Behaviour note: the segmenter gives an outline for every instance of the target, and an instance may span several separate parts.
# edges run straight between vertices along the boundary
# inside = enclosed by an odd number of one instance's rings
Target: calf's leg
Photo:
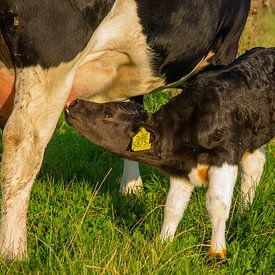
[[[194,187],[190,183],[187,179],[171,177],[170,180],[170,187],[166,201],[164,211],[164,220],[161,231],[160,238],[163,241],[171,241],[174,237],[177,227],[181,219],[191,197],[192,192]]]
[[[40,66],[26,68],[18,71],[16,78],[16,88],[15,103],[13,111],[8,121],[3,134],[3,144],[2,185],[2,215],[0,227],[0,257],[6,260],[21,260],[27,257],[27,212],[31,190],[36,175],[40,168],[45,148],[52,135],[59,117],[69,93],[72,83],[71,75],[68,74],[69,68],[64,68],[63,67],[52,69],[45,71]]]
[[[262,175],[265,162],[265,154],[264,147],[260,149],[256,150],[252,153],[245,153],[242,158],[241,161],[241,186],[242,200],[244,204],[246,207],[250,204],[251,204],[253,200],[255,195],[255,191],[258,184]]]
[[[236,165],[232,166],[225,163],[220,167],[211,167],[208,174],[209,180],[209,187],[206,196],[206,203],[207,209],[211,219],[212,227],[212,231],[211,244],[209,252],[209,258],[217,257],[221,259],[226,258],[226,243],[225,238],[226,222],[229,216],[230,209],[232,196],[234,187],[236,181],[238,168]]]

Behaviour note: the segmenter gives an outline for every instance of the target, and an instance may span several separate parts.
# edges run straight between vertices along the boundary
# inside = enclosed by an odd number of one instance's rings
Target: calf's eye
[[[113,117],[113,115],[110,110],[106,109],[105,111],[104,109],[104,117],[107,118]]]

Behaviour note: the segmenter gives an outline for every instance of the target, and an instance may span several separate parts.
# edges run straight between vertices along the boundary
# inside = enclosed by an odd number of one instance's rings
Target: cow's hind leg
[[[210,216],[212,225],[212,229],[211,246],[209,252],[209,258],[217,257],[219,259],[226,259],[226,243],[225,238],[226,222],[229,216],[232,195],[237,176],[238,169],[237,165],[232,166],[225,163],[220,167],[211,167],[208,174],[209,178],[209,186],[206,197],[206,204],[208,212]]]
[[[120,184],[120,186],[119,191],[125,195],[127,194],[131,194],[132,193],[137,195],[141,193],[142,191],[142,184],[143,186],[141,175],[140,177],[139,165],[137,162],[133,161],[124,160],[124,164],[122,180]],[[133,101],[142,105],[143,105],[143,96],[137,96],[130,99],[133,100]]]
[[[244,204],[245,207],[252,203],[253,200],[255,195],[255,191],[258,184],[262,175],[265,162],[265,153],[264,148],[262,148],[257,150],[252,153],[245,153],[242,158],[241,161],[241,186],[242,200]]]
[[[0,257],[6,260],[21,260],[25,258],[27,254],[27,229],[26,225],[27,217],[27,212],[31,189],[36,175],[41,165],[45,148],[54,130],[59,117],[69,93],[71,82],[65,69],[59,69],[45,71],[37,66],[24,69],[17,73],[16,84],[16,93],[14,109],[6,125],[3,136],[3,148],[2,181],[2,216],[0,228]]]
[[[134,161],[124,160],[124,166],[122,180],[120,186],[120,191],[123,195],[134,193],[132,194],[137,194],[141,193],[142,189],[142,181],[139,170],[139,163]]]

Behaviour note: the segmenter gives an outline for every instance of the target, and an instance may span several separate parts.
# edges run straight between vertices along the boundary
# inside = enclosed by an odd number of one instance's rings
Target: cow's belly
[[[86,63],[78,68],[74,81],[71,94],[68,100],[69,102],[76,98],[83,99],[99,103],[114,101],[119,101],[127,99],[127,98],[147,93],[156,88],[164,84],[164,80],[161,78],[153,76],[149,66],[141,66],[132,62],[132,61],[127,54],[116,52],[118,51],[106,51],[99,59]]]
[[[145,94],[158,87],[164,85],[164,81],[161,77],[155,76],[152,67],[152,53],[149,49],[137,12],[136,0],[117,0],[110,12],[102,22],[91,38],[87,46],[90,50],[83,60],[76,73],[70,100],[76,97],[100,103],[105,102],[123,100],[138,95]]]

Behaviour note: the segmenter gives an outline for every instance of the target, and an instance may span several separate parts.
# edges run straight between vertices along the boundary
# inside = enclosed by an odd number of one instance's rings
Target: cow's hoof
[[[161,232],[161,235],[159,237],[161,243],[163,244],[167,244],[172,243],[174,239],[174,235],[163,235]]]
[[[210,262],[225,263],[227,262],[226,250],[225,249],[221,251],[213,251],[211,248],[208,253],[208,259]]]
[[[128,195],[132,194],[139,195],[142,193],[142,184],[143,186],[142,180],[140,176],[139,176],[136,178],[131,180],[123,179],[122,180],[119,191],[124,195]]]
[[[171,243],[174,239],[174,237],[177,226],[176,226],[173,224],[164,224],[161,231],[159,238],[160,238],[161,243]]]
[[[25,261],[27,260],[27,256],[26,253],[22,252],[6,251],[0,251],[0,262],[3,261],[7,262],[18,261]]]
[[[4,261],[8,262],[15,261],[23,261],[27,260],[27,248],[26,243],[25,241],[17,242],[6,242],[5,239],[2,238],[2,240],[0,240],[0,261]]]

